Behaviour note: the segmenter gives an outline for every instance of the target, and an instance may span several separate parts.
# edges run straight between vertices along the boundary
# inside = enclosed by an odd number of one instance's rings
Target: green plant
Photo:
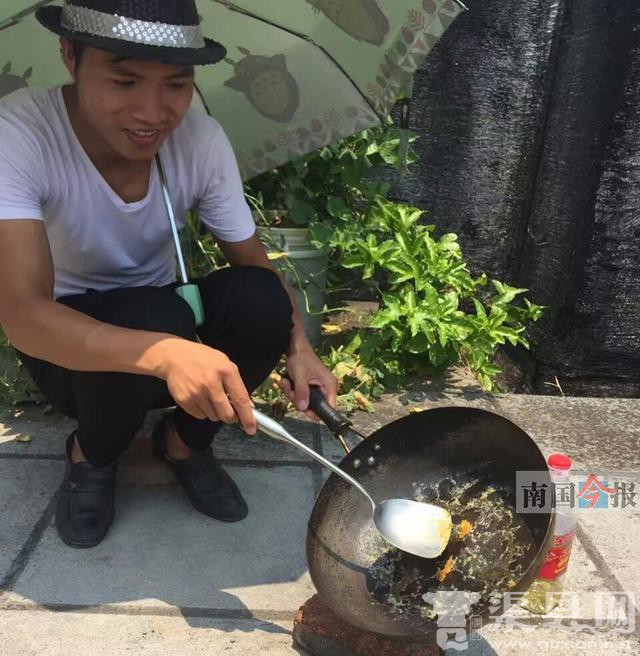
[[[253,396],[266,404],[271,415],[277,418],[281,418],[294,408],[293,404],[288,400],[280,388],[279,384],[285,369],[282,362],[253,393]]]
[[[371,399],[379,398],[384,389],[380,381],[380,377],[376,371],[364,364],[358,352],[362,340],[357,335],[349,344],[331,348],[329,353],[322,355],[323,362],[332,372],[338,380],[339,386],[338,405],[346,412],[352,412],[355,408],[369,412],[373,411]]]
[[[351,412],[356,409],[371,412],[373,408],[371,400],[379,397],[384,390],[376,373],[363,364],[355,351],[357,347],[357,340],[353,340],[351,344],[333,348],[327,353],[321,356],[324,363],[333,373],[337,378],[339,385],[338,405],[344,412]],[[253,396],[267,405],[271,414],[276,417],[282,417],[294,407],[281,390],[279,386],[282,377],[286,372],[282,361],[275,371],[254,391]]]
[[[226,260],[213,235],[204,228],[196,212],[190,210],[187,214],[185,227],[179,233],[181,248],[184,256],[185,266],[189,280],[198,277],[203,277],[211,272],[227,265]]]
[[[343,408],[368,408],[369,399],[376,398],[385,386],[401,386],[411,373],[433,373],[455,364],[467,365],[486,391],[494,390],[500,369],[493,362],[498,346],[507,342],[529,348],[525,335],[527,321],[537,321],[544,309],[524,299],[524,307],[518,307],[513,300],[528,290],[510,287],[499,281],[491,281],[497,293],[491,297],[486,291],[487,275],[473,278],[463,260],[455,234],[446,234],[436,241],[432,236],[436,228],[418,223],[424,212],[386,199],[390,184],[376,177],[382,166],[404,171],[400,161],[400,132],[391,122],[327,147],[253,179],[246,187],[247,196],[264,225],[309,227],[314,245],[330,253],[329,289],[333,292],[344,292],[355,285],[370,292],[381,304],[367,329],[357,331],[352,341],[321,355],[341,383]],[[417,154],[409,148],[408,165],[417,161]]]
[[[18,358],[14,349],[0,327],[0,416],[12,410],[21,401],[41,396],[39,392]]]
[[[309,154],[253,178],[245,184],[245,193],[257,216],[259,224],[283,227],[304,227],[328,218],[340,219],[352,214],[368,204],[377,195],[385,195],[389,187],[388,183],[378,180],[372,175],[380,165],[390,165],[402,171],[400,148],[401,133],[389,118],[386,124],[362,132],[337,143],[323,147]],[[410,146],[407,159],[409,164],[418,160],[415,152]],[[409,140],[410,144],[415,141],[416,136],[412,135]]]
[[[464,260],[455,234],[446,234],[434,240],[435,226],[418,223],[424,210],[392,202],[380,196],[355,220],[344,220],[328,229],[325,225],[313,227],[316,245],[330,250],[345,268],[357,270],[363,281],[368,282],[376,292],[380,307],[366,329],[359,331],[347,350],[358,355],[362,364],[387,386],[398,386],[411,374],[437,372],[453,364],[464,363],[474,374],[485,391],[496,389],[495,379],[501,370],[492,362],[498,346],[508,342],[530,348],[525,336],[527,321],[538,321],[544,309],[524,299],[524,308],[514,304],[515,297],[529,290],[511,287],[499,281],[492,281],[496,294],[483,293],[488,281],[487,275],[472,277]]]

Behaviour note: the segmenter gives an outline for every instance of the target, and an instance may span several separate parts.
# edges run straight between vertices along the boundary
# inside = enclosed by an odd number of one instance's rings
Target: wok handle
[[[326,425],[334,434],[342,434],[353,425],[351,422],[328,403],[321,390],[318,386],[310,386],[309,409],[313,411]]]
[[[342,435],[344,431],[350,429],[352,425],[350,421],[329,404],[322,392],[320,387],[315,385],[309,385],[310,394],[308,409],[312,411],[322,420],[332,433],[338,435]],[[292,390],[295,389],[294,383],[288,375],[283,377],[290,383]]]
[[[358,441],[365,440],[364,436],[359,433],[352,428],[352,422],[330,405],[324,396],[320,388],[315,385],[309,385],[310,395],[308,409],[314,412],[326,425],[347,454],[350,453],[350,449],[346,441],[346,437],[354,438]],[[284,377],[291,383],[291,388],[294,389],[294,382],[287,376]]]

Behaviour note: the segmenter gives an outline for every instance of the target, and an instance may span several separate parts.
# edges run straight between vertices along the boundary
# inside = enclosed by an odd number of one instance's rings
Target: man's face
[[[67,67],[75,79],[78,96],[79,108],[85,121],[98,138],[124,159],[132,161],[147,161],[152,160],[163,142],[179,124],[187,112],[191,104],[194,86],[194,75],[192,67],[175,66],[134,59],[121,60],[119,56],[91,47],[86,48],[77,67],[71,43],[63,41],[63,56]]]

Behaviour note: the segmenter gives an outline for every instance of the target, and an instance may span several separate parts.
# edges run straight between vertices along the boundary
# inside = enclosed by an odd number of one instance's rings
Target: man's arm
[[[308,406],[309,392],[309,385],[313,384],[321,387],[330,404],[336,406],[337,381],[333,375],[322,363],[315,353],[306,335],[300,313],[291,288],[272,264],[257,234],[250,238],[239,242],[226,242],[218,240],[221,249],[231,265],[242,266],[258,266],[272,270],[278,274],[290,298],[293,310],[293,323],[287,355],[287,371],[295,386],[295,392],[287,382],[283,380],[283,389],[299,410],[306,410]]]
[[[238,414],[245,431],[255,433],[255,421],[249,397],[236,367],[226,355],[207,346],[167,333],[128,329],[102,322],[53,300],[54,271],[47,235],[43,221],[27,219],[4,220],[0,219],[0,314],[0,324],[12,345],[23,353],[75,371],[110,371],[152,375],[165,380],[170,393],[178,405],[196,418],[232,422]]]
[[[0,323],[8,339],[14,347],[32,357],[42,359],[72,370],[87,371],[115,371],[159,375],[161,362],[162,341],[176,336],[121,328],[99,321],[56,302],[53,298],[53,264],[46,230],[41,220],[0,220],[0,279],[4,281],[0,288]]]

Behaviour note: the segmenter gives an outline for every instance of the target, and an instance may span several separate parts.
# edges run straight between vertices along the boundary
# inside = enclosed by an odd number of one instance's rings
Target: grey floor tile
[[[65,441],[70,432],[76,427],[76,421],[57,414],[53,415],[44,415],[41,408],[27,407],[16,417],[8,416],[0,419],[0,457],[5,454],[28,455],[63,455]],[[27,434],[33,439],[29,442],[15,442],[15,436]]]
[[[640,500],[637,496],[637,505],[635,509],[614,510],[584,511],[579,512],[580,527],[589,543],[588,548],[595,551],[602,559],[602,566],[607,569],[621,586],[621,591],[631,592],[636,595],[637,603],[640,604],[640,567],[637,560],[638,546],[640,542]],[[636,490],[640,490],[640,485],[636,482]]]
[[[218,457],[225,458],[246,460],[289,461],[297,461],[310,463],[311,459],[299,450],[292,446],[277,440],[259,431],[255,436],[249,436],[237,426],[226,426],[215,438],[215,453]],[[295,418],[286,418],[280,422],[293,436],[308,446],[314,448],[314,436],[317,432],[317,428],[312,422]]]
[[[5,417],[0,423],[0,461],[3,455],[32,457],[45,456],[63,457],[66,438],[77,425],[77,421],[57,414],[50,416],[44,415],[41,408],[26,407],[18,417]],[[309,460],[304,454],[294,448],[261,433],[251,438],[234,424],[222,428],[215,441],[215,454],[221,458],[246,460],[291,461],[305,462]],[[310,446],[314,445],[314,435],[317,429],[310,420],[298,412],[286,417],[282,422],[288,430],[304,443]],[[154,409],[149,411],[136,436],[149,435],[155,424],[167,410],[163,409]],[[27,434],[33,439],[29,442],[16,442],[15,437],[22,434]]]
[[[12,563],[22,548],[27,538],[55,493],[62,479],[63,471],[63,463],[16,460],[0,460],[0,580],[4,579]]]
[[[60,541],[53,526],[49,527],[14,589],[11,600],[29,600],[45,604],[126,604],[136,606],[184,606],[205,608],[294,610],[314,593],[307,571],[304,549],[307,521],[313,505],[312,476],[305,468],[277,467],[268,469],[228,468],[245,494],[250,508],[250,516],[238,523],[223,523],[200,514],[191,507],[181,487],[169,487],[150,490],[127,489],[118,491],[115,521],[106,539],[95,548],[79,550],[69,548]]]
[[[304,656],[293,647],[291,638],[292,622],[279,621],[225,620],[202,618],[131,615],[117,615],[106,613],[56,612],[18,610],[0,612],[0,642],[4,656],[87,656],[112,656],[116,654],[135,654],[139,656],[201,656],[205,654],[223,654],[227,656],[242,656],[264,654],[271,656]]]
[[[487,627],[480,631],[479,639],[468,639],[466,649],[450,648],[445,651],[446,656],[585,656],[589,654],[603,654],[619,656],[636,656],[639,646],[637,640],[629,636],[618,635],[612,632],[599,635],[593,635],[549,628],[543,625],[507,630],[503,627]]]

